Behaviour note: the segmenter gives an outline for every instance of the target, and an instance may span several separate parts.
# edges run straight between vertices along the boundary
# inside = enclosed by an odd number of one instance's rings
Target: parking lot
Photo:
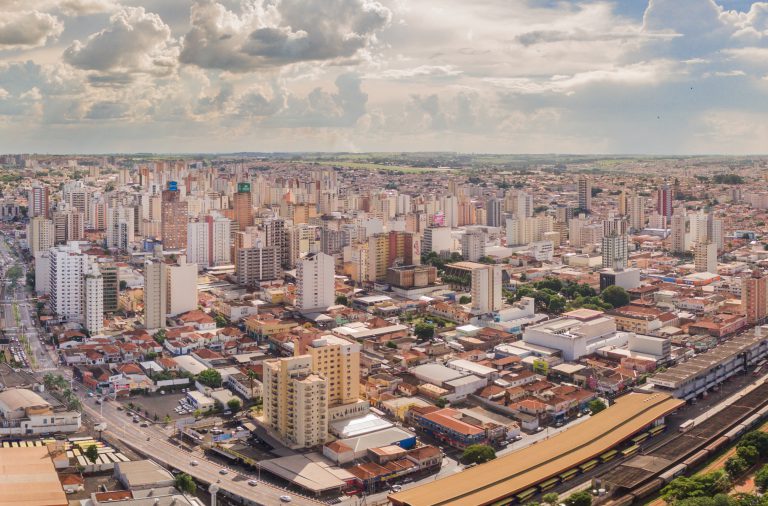
[[[129,408],[130,402],[136,407],[135,410],[151,419],[155,419],[156,414],[159,421],[165,420],[166,414],[174,420],[191,416],[191,413],[180,413],[174,410],[180,406],[179,401],[187,397],[185,393],[168,393],[164,395],[158,394],[143,396],[136,396],[121,401],[124,408]]]

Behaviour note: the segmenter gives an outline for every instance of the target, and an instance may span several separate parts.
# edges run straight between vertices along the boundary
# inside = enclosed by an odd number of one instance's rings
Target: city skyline
[[[438,151],[512,153],[752,154],[764,152],[768,131],[761,120],[765,106],[768,3],[739,0],[680,0],[557,2],[547,0],[466,2],[337,0],[323,2],[203,0],[168,2],[156,0],[64,0],[1,1],[5,17],[0,23],[0,152],[77,153],[152,152],[160,153],[314,151]]]

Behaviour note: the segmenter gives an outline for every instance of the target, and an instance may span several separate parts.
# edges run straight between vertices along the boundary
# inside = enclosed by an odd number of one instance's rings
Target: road
[[[16,285],[4,279],[2,287],[2,297],[0,301],[2,305],[2,314],[5,324],[4,333],[14,341],[18,341],[26,356],[28,366],[33,370],[41,372],[56,370],[56,361],[51,352],[41,340],[34,316],[36,299],[25,283],[27,266],[22,260],[14,256],[5,238],[0,241],[0,259],[5,266],[5,271],[15,264],[22,268],[22,275]]]
[[[126,411],[118,411],[116,402],[106,401],[100,405],[96,405],[93,398],[87,397],[86,388],[80,384],[79,392],[83,405],[83,411],[87,418],[96,421],[103,421],[107,423],[106,435],[111,436],[154,460],[192,476],[198,481],[207,485],[215,482],[223,491],[247,499],[255,504],[268,506],[281,504],[280,495],[290,495],[292,499],[291,504],[303,506],[317,506],[324,503],[300,496],[293,492],[282,489],[260,480],[256,476],[229,469],[226,475],[219,474],[225,466],[206,460],[201,451],[189,452],[169,440],[168,435],[162,426],[150,423],[148,427],[143,428],[132,422]],[[251,479],[259,482],[256,486],[248,485]],[[191,461],[196,461],[198,465],[192,465]]]

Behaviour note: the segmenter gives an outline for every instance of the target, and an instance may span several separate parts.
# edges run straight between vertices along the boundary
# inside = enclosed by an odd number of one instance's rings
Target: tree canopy
[[[487,462],[496,458],[495,450],[491,446],[479,444],[467,446],[462,454],[461,461],[467,464],[474,463],[479,464]]]
[[[630,297],[625,289],[616,285],[610,285],[601,292],[600,297],[606,304],[610,304],[614,308],[622,307],[630,303]]]
[[[217,370],[209,368],[203,371],[198,375],[197,380],[202,384],[209,387],[214,388],[219,388],[222,383],[222,378],[221,374]]]

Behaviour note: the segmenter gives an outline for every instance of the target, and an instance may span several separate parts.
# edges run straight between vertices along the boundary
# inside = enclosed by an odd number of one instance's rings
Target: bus
[[[538,489],[536,487],[532,487],[520,493],[515,496],[519,503],[525,503],[528,499],[536,493]]]
[[[589,471],[595,467],[599,462],[598,459],[593,459],[589,461],[580,465],[579,468],[583,473],[585,473]]]
[[[646,432],[645,432],[631,439],[631,441],[633,445],[637,445],[641,443],[650,437],[650,433]]]
[[[564,482],[569,480],[575,478],[579,470],[578,468],[574,468],[565,472],[560,475],[560,479]]]
[[[539,484],[539,488],[541,492],[544,492],[556,486],[559,482],[560,481],[558,477],[554,477]]]
[[[650,436],[655,436],[665,430],[666,426],[667,425],[661,424],[651,428],[648,432],[652,435]]]
[[[622,456],[629,456],[633,455],[638,452],[640,448],[639,445],[634,445],[629,447],[625,449],[621,452]]]
[[[601,455],[600,456],[599,458],[602,463],[605,463],[611,461],[617,455],[618,451],[616,450],[611,450]]]

